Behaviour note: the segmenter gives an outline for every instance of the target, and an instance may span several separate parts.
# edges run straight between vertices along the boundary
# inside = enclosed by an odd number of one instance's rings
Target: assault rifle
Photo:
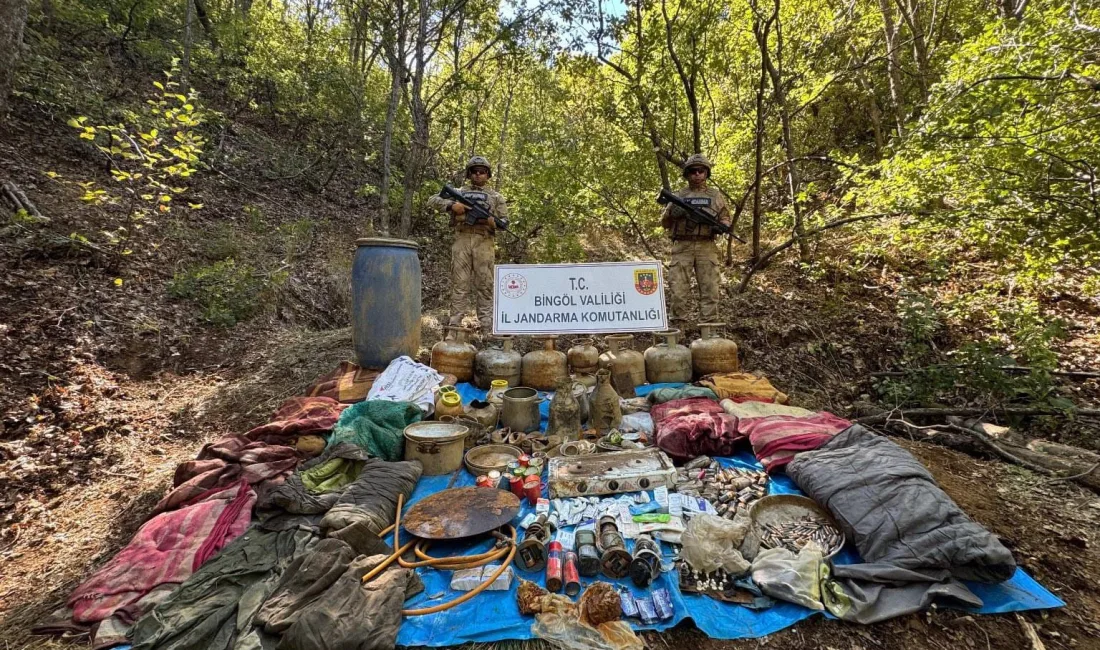
[[[690,220],[700,225],[705,225],[709,226],[717,232],[721,234],[727,234],[741,243],[745,243],[745,241],[733,233],[730,227],[720,222],[716,219],[690,204],[666,189],[662,189],[657,198],[657,203],[661,205],[672,204],[682,209]]]
[[[491,214],[482,207],[467,198],[460,192],[446,183],[438,196],[460,203],[466,207],[465,218],[466,225],[475,225],[481,222],[492,220],[497,228],[508,232],[509,220]]]

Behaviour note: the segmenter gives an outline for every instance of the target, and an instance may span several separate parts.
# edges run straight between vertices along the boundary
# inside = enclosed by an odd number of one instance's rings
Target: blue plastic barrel
[[[383,369],[395,358],[406,355],[415,359],[420,348],[421,290],[421,268],[417,253],[418,247],[413,241],[382,238],[365,238],[357,240],[357,250],[352,269],[352,319],[353,339],[358,365],[367,368]]]

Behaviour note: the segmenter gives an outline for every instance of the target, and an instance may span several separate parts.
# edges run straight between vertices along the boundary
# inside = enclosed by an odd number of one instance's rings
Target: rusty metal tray
[[[506,490],[474,487],[448,489],[425,498],[412,506],[401,522],[406,531],[419,538],[434,540],[458,539],[486,533],[510,522],[519,512],[520,502],[518,497]]]
[[[504,472],[509,462],[517,460],[523,453],[520,448],[512,445],[498,444],[491,444],[474,447],[465,453],[465,464],[470,473],[476,476],[484,475],[493,470]]]
[[[549,459],[549,491],[551,498],[611,494],[653,489],[662,486],[672,489],[675,485],[676,470],[668,456],[656,448],[594,454],[585,456],[558,457]]]

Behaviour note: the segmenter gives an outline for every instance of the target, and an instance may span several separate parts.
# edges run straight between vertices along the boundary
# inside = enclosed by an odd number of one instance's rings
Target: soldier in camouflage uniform
[[[476,309],[482,334],[489,334],[492,330],[492,296],[495,255],[494,247],[495,223],[490,219],[471,225],[466,223],[466,206],[436,195],[429,199],[428,206],[450,215],[450,223],[455,229],[455,237],[452,249],[452,292],[450,325],[461,326],[464,315]],[[498,217],[507,219],[507,205],[502,195],[486,187],[492,172],[487,159],[481,156],[473,156],[466,165],[466,182],[459,191],[468,199]]]
[[[672,327],[685,329],[690,300],[690,280],[693,270],[700,292],[700,322],[719,322],[719,252],[714,240],[717,234],[710,226],[698,224],[690,220],[681,208],[668,203],[662,213],[662,225],[671,235],[672,249],[669,267],[669,310]],[[694,154],[684,162],[683,175],[689,185],[674,193],[680,198],[726,225],[730,225],[730,214],[726,200],[718,190],[707,186],[713,164],[701,154]]]

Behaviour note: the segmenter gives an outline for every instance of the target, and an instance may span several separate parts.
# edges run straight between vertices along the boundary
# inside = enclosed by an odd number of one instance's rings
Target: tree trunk
[[[929,97],[929,77],[931,73],[929,63],[928,47],[921,23],[920,15],[920,6],[918,0],[896,0],[899,12],[911,33],[914,55],[918,70],[917,81],[921,92],[922,102],[927,102]]]
[[[773,94],[780,116],[782,131],[782,140],[786,155],[786,167],[788,186],[793,214],[793,233],[799,247],[800,259],[804,262],[809,262],[811,255],[810,245],[804,236],[803,216],[798,198],[800,187],[800,179],[795,160],[797,158],[791,128],[790,112],[782,77],[782,31],[780,19],[780,0],[774,0],[773,16],[771,20],[775,25],[777,39],[776,62],[772,61],[768,47],[766,33],[756,37],[760,46],[764,66],[772,80]]]
[[[411,228],[412,201],[420,183],[422,173],[430,152],[430,133],[429,116],[423,95],[423,85],[426,74],[429,56],[427,52],[429,8],[427,0],[418,0],[417,30],[413,54],[415,59],[410,96],[410,114],[413,125],[413,132],[410,144],[410,153],[406,167],[404,181],[404,192],[399,230],[399,237],[406,238]]]
[[[382,140],[382,175],[380,193],[381,210],[380,217],[380,230],[385,236],[390,234],[390,216],[389,193],[392,180],[392,144],[396,118],[401,96],[402,80],[403,73],[401,63],[395,60],[397,56],[388,56],[391,73],[391,85]]]
[[[761,57],[760,75],[756,95],[756,117],[754,147],[755,151],[755,161],[752,216],[752,263],[756,264],[761,258],[761,230],[762,226],[761,203],[761,191],[763,171],[764,107],[764,96],[767,78],[767,68]],[[754,17],[754,33],[762,34],[764,43],[767,42],[768,25],[761,27],[759,19]]]
[[[689,75],[675,49],[672,30],[673,20],[669,17],[665,0],[661,1],[661,9],[665,27],[667,49],[682,84],[691,113],[692,125],[692,153],[701,153],[702,148],[701,139],[701,129],[697,96],[694,82],[695,74],[694,68]]]
[[[505,154],[505,145],[507,141],[507,135],[510,113],[515,87],[515,82],[509,84],[509,88],[502,120],[502,125],[500,133],[495,176],[496,176],[495,183],[497,191],[502,191],[503,187],[502,164]]]
[[[13,87],[15,67],[21,53],[24,27],[27,19],[27,0],[0,0],[0,120],[6,116],[8,96]]]
[[[193,4],[192,0],[185,0],[185,10],[184,33],[183,54],[181,64],[181,83],[186,87],[187,81],[189,74],[193,40],[192,30]]]
[[[897,30],[889,0],[879,0],[879,5],[883,18],[885,43],[887,51],[887,76],[891,101],[891,108],[895,117],[897,135],[903,138],[904,132],[901,95],[901,83],[897,49]]]

